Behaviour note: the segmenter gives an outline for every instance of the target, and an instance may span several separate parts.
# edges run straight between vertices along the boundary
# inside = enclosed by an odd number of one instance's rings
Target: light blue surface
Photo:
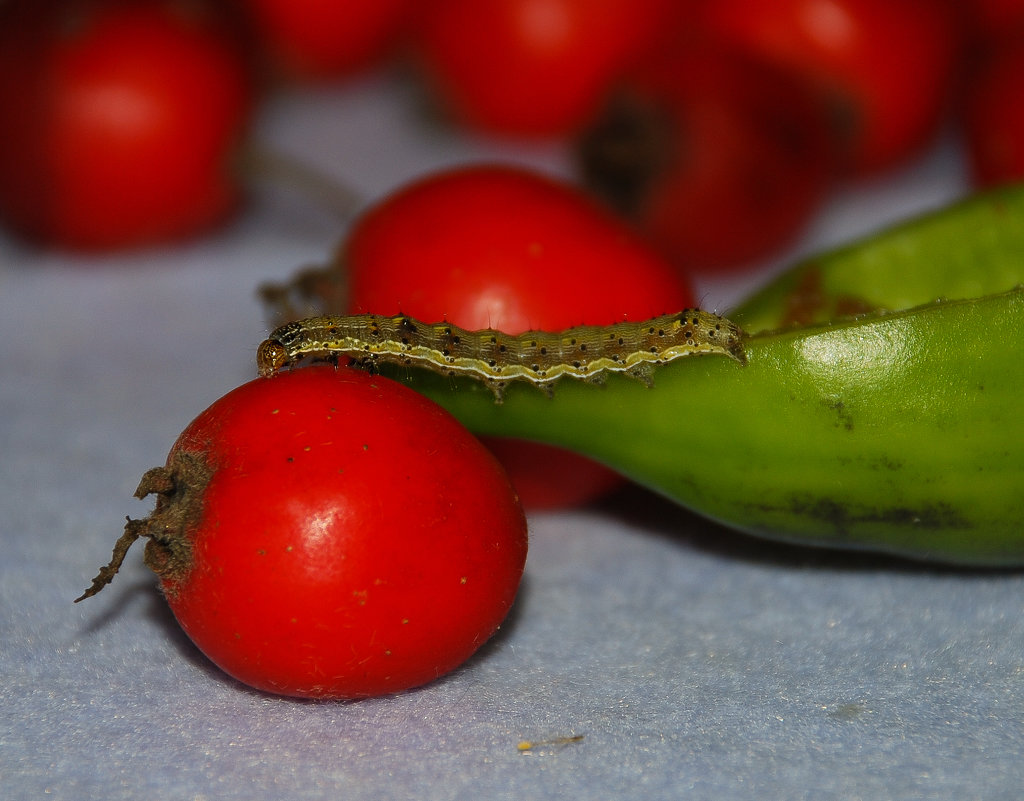
[[[469,665],[436,684],[400,696],[349,704],[296,702],[255,694],[223,677],[185,640],[135,553],[113,586],[85,604],[71,605],[108,554],[126,515],[140,516],[149,506],[130,498],[141,472],[161,462],[180,429],[216,397],[254,375],[253,354],[266,329],[252,287],[330,253],[342,229],[293,195],[263,191],[248,215],[221,235],[179,249],[96,260],[34,252],[7,240],[0,242],[0,793],[3,799],[517,799],[983,799],[1018,798],[1024,774],[1024,625],[1021,620],[1024,575],[935,570],[872,558],[812,553],[743,540],[642,493],[630,493],[593,510],[534,518],[527,577],[513,618]],[[276,103],[260,126],[261,138],[348,179],[372,197],[434,166],[501,153],[500,147],[417,127],[405,90],[383,81]],[[947,200],[962,189],[959,162],[944,148],[886,184],[844,193],[800,246],[804,251],[872,229],[886,219]],[[724,309],[744,284],[705,285],[704,304]],[[513,157],[555,171],[563,169],[559,153],[520,150]],[[518,742],[585,734],[580,742],[519,752]]]

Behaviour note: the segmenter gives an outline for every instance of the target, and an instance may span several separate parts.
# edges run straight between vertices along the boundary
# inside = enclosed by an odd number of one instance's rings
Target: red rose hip
[[[185,632],[208,657],[228,674],[257,689],[282,695],[329,699],[348,699],[392,693],[429,682],[459,666],[493,634],[514,602],[527,551],[526,525],[519,501],[495,458],[444,410],[400,384],[355,370],[311,366],[247,383],[219,399],[186,428],[171,450],[166,466],[147,472],[137,495],[157,494],[157,505],[150,518],[129,522],[111,565],[101,571],[86,597],[110,581],[131,540],[147,536],[146,563],[156,571],[170,607]]]

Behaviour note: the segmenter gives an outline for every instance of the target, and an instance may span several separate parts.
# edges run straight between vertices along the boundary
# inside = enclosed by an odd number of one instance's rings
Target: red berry
[[[975,186],[988,186],[1024,179],[1024,36],[1002,41],[985,55],[966,84],[966,97],[964,111],[964,122],[971,175]]]
[[[0,165],[0,215],[9,225],[38,240],[75,248],[121,248],[187,236],[223,220],[235,206],[240,196],[231,161],[249,116],[252,89],[243,53],[225,17],[215,7],[188,0],[71,0],[55,3],[15,0],[0,10]]]
[[[604,325],[625,319],[640,320],[694,305],[689,283],[632,230],[574,188],[522,169],[496,166],[475,166],[437,173],[405,187],[371,209],[356,223],[338,258],[351,276],[351,309],[354,313],[407,314],[425,321],[447,320],[468,330],[493,327],[514,335],[529,329],[559,330],[578,324]],[[618,482],[605,470],[596,471],[578,455],[529,445],[532,455],[508,461],[511,476],[528,509],[580,503]],[[532,480],[537,471],[560,477],[542,483]],[[533,494],[529,487],[545,487]],[[507,457],[509,444],[500,448]]]
[[[237,0],[247,8],[263,50],[275,70],[291,78],[312,81],[344,77],[378,62],[393,49],[406,29],[413,5],[411,0],[267,0]]]
[[[417,39],[421,61],[442,101],[457,119],[474,127],[501,134],[537,136],[557,135],[576,131],[595,112],[606,91],[623,70],[650,47],[674,12],[671,0],[432,0],[422,12]]]
[[[764,59],[797,72],[816,85],[832,109],[834,127],[852,173],[863,174],[888,168],[914,155],[933,138],[946,112],[953,78],[959,66],[962,40],[954,7],[944,0],[703,0],[703,22],[723,40]]]
[[[189,637],[222,670],[254,688],[283,695],[322,698],[354,698],[395,692],[431,681],[460,665],[491,636],[510,609],[522,575],[527,547],[526,525],[520,506],[504,472],[485,447],[441,408],[401,385],[356,370],[310,367],[247,383],[219,399],[188,426],[171,449],[166,466],[147,472],[138,494],[157,494],[156,510],[147,520],[129,522],[125,537],[147,536],[146,563],[158,573],[170,608]],[[85,595],[93,594],[114,576],[113,562]]]
[[[958,0],[958,6],[968,30],[977,43],[983,46],[1008,36],[1013,36],[1024,30],[1024,0]]]
[[[583,136],[580,153],[587,183],[628,216],[675,262],[690,270],[727,269],[750,264],[789,243],[817,211],[831,185],[835,164],[825,108],[807,86],[790,74],[714,46],[689,39],[651,59],[626,80],[600,119]]]

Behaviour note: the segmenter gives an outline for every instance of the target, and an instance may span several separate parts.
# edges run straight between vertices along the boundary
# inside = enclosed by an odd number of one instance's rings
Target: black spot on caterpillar
[[[559,332],[528,331],[514,336],[492,329],[469,331],[444,322],[427,324],[403,315],[391,317],[372,315],[316,317],[280,325],[258,348],[257,363],[260,376],[269,376],[306,358],[326,360],[348,357],[361,366],[372,369],[378,361],[425,368],[450,376],[469,375],[488,384],[500,404],[505,386],[516,379],[532,383],[551,394],[555,380],[565,377],[601,384],[606,372],[624,372],[651,387],[654,367],[684,356],[717,353],[745,363],[741,330],[727,319],[706,311],[690,309],[640,322],[623,322],[605,326],[578,326]]]

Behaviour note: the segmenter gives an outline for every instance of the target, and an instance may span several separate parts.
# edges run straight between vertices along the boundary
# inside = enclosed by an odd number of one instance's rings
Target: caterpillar
[[[378,361],[425,368],[450,376],[469,375],[487,384],[500,404],[509,381],[523,380],[552,394],[554,382],[565,376],[597,384],[603,383],[605,372],[623,372],[652,387],[654,367],[691,354],[721,354],[745,364],[741,330],[723,317],[696,308],[637,322],[622,322],[606,326],[577,326],[558,332],[529,331],[514,336],[492,329],[469,331],[446,322],[424,323],[404,315],[323,316],[290,322],[278,327],[258,348],[257,365],[260,376],[269,376],[305,358],[331,361],[346,356],[359,365],[373,370]]]

